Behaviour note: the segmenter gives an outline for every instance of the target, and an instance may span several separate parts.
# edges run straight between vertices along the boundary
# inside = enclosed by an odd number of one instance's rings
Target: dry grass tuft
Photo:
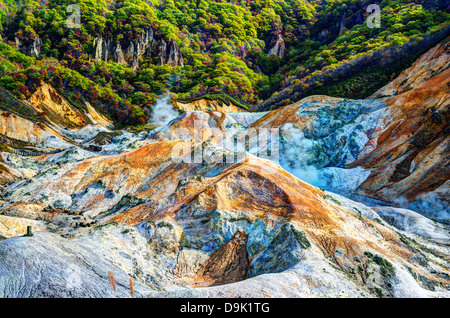
[[[115,292],[116,290],[116,285],[114,277],[114,273],[111,271],[108,272],[109,276],[109,281],[112,286],[114,290]]]
[[[129,282],[130,280],[130,291],[131,297],[133,297],[135,292],[132,278],[130,276]]]

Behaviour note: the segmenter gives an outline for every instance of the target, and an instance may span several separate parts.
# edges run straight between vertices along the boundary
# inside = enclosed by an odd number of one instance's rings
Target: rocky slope
[[[83,101],[84,105],[83,109],[74,106],[50,85],[46,83],[42,83],[42,85],[26,100],[21,101],[15,100],[19,106],[10,106],[10,111],[0,110],[0,138],[2,135],[8,145],[18,149],[29,148],[45,152],[51,149],[59,149],[71,147],[74,143],[79,142],[87,137],[89,129],[97,133],[100,130],[108,130],[113,128],[113,124],[107,117],[100,113],[91,105],[87,102]]]
[[[49,84],[44,83],[26,100],[18,100],[11,96],[8,97],[14,102],[4,106],[0,112],[0,144],[4,152],[0,156],[0,188],[17,181],[30,178],[39,173],[41,166],[48,166],[50,162],[46,162],[47,156],[57,153],[66,152],[77,145],[89,149],[90,144],[82,144],[94,138],[100,132],[104,133],[110,131],[113,127],[112,122],[87,102],[84,102],[84,108],[75,107]],[[38,164],[33,160],[28,160],[19,156],[38,158]],[[15,157],[9,154],[20,155]]]
[[[103,125],[106,127],[112,127],[112,123],[108,118],[101,114],[93,107],[89,103],[84,102],[85,109],[82,110],[73,106],[50,85],[46,83],[43,83],[27,100],[33,108],[34,108],[44,121],[68,128],[80,128],[93,123],[98,123]]]
[[[280,58],[284,58],[285,54],[286,48],[285,42],[282,35],[282,30],[280,26],[273,26],[268,40],[267,43],[268,43],[267,47],[269,47],[269,50],[267,54],[268,56],[272,55],[276,55]]]
[[[33,144],[42,144],[49,138],[53,135],[50,131],[38,123],[25,119],[13,113],[4,111],[0,111],[0,134],[6,137],[26,142]]]
[[[127,275],[140,287],[138,296],[322,296],[343,297],[378,296],[447,296],[449,250],[418,236],[401,231],[387,224],[370,208],[302,182],[274,162],[252,156],[238,163],[202,162],[197,164],[177,162],[178,151],[190,148],[192,141],[171,140],[159,141],[157,131],[140,135],[135,141],[128,139],[128,147],[134,144],[138,149],[118,154],[119,138],[113,139],[110,146],[116,145],[116,153],[67,163],[44,171],[35,177],[9,186],[3,193],[2,214],[19,219],[34,219],[47,230],[56,234],[37,233],[32,237],[18,237],[1,242],[0,292],[3,296],[36,297],[40,296],[123,297],[127,296]],[[212,150],[228,155],[231,151],[208,144],[196,144],[206,153]],[[110,270],[117,278],[116,292],[107,280]],[[22,269],[9,265],[18,260],[24,265]],[[2,231],[4,237],[14,237],[17,233]],[[51,248],[51,257],[40,252]],[[19,202],[28,202],[18,209]]]

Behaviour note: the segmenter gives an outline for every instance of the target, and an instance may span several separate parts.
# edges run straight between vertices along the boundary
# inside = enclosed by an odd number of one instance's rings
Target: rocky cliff
[[[450,175],[444,167],[448,165],[448,115],[449,99],[448,90],[450,71],[446,70],[418,87],[398,96],[381,100],[349,100],[315,96],[304,99],[297,103],[271,112],[252,125],[252,128],[271,127],[280,127],[284,136],[285,152],[281,159],[285,167],[301,178],[332,191],[352,192],[381,200],[406,206],[415,202],[423,213],[449,222],[448,202],[445,194],[448,190],[447,182]],[[428,194],[437,191],[432,195]]]
[[[8,112],[0,111],[0,134],[10,138],[27,142],[34,144],[41,144],[51,136],[53,135],[50,131],[46,130],[44,126],[39,124],[23,118],[15,114]]]
[[[375,149],[366,154],[350,165],[352,167],[360,165],[366,168],[372,168],[371,175],[359,187],[357,192],[364,193],[389,201],[395,201],[395,195],[408,201],[413,202],[423,195],[437,190],[439,192],[446,188],[450,175],[446,168],[450,159],[448,155],[449,143],[449,108],[450,102],[448,90],[450,83],[450,70],[447,70],[415,88],[396,97],[390,98],[385,100],[390,118],[384,130],[377,136]],[[449,203],[445,197],[444,193],[436,195],[442,198],[443,210],[448,213]],[[443,212],[443,216],[448,222],[448,215]]]
[[[180,66],[184,66],[184,61],[180,49],[175,40],[171,39],[167,41],[160,36],[155,36],[153,29],[150,27],[147,31],[143,32],[139,38],[135,40],[117,42],[110,38],[97,37],[93,43],[93,57],[96,62],[100,60],[106,61],[109,60],[113,60],[118,63],[125,64],[134,68],[138,68],[141,59],[148,57],[153,57],[158,59],[158,65]]]
[[[231,101],[229,105],[216,100],[199,99],[191,102],[175,102],[173,107],[184,112],[199,111],[213,111],[225,113],[234,112],[242,112],[246,110],[237,106],[232,103]]]
[[[272,55],[276,55],[280,58],[284,58],[286,48],[284,40],[282,35],[282,31],[281,26],[274,26],[270,34],[268,41],[267,46],[269,49],[267,54],[268,56]]]
[[[36,57],[40,57],[43,44],[42,40],[41,39],[37,34],[32,40],[29,40],[25,42],[21,41],[19,38],[15,37],[15,43],[16,47],[20,52]]]

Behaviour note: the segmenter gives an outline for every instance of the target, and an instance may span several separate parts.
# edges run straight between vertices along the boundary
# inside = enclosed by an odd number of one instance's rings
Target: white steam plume
[[[284,137],[287,142],[281,154],[280,162],[284,169],[285,169],[300,179],[310,184],[315,185],[319,182],[318,178],[317,169],[310,164],[312,158],[310,152],[310,151],[314,144],[315,141],[305,138],[303,131],[295,127],[291,122],[282,126],[282,128]]]
[[[179,114],[175,109],[174,111],[173,105],[169,104],[168,102],[170,98],[170,95],[168,95],[157,99],[157,100],[155,105],[154,105],[151,117],[151,122],[154,123],[159,126],[164,126],[168,124],[168,123],[179,116]]]

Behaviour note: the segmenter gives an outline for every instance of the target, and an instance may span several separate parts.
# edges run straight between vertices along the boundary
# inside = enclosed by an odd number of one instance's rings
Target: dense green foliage
[[[19,98],[27,98],[42,80],[51,83],[58,89],[76,106],[83,107],[83,98],[110,115],[112,119],[123,124],[142,124],[147,121],[156,98],[170,91],[177,99],[190,100],[204,96],[221,96],[222,100],[232,100],[241,105],[253,105],[302,80],[387,47],[398,47],[449,26],[450,16],[440,2],[428,7],[421,0],[383,0],[381,4],[382,28],[369,28],[364,20],[369,16],[364,10],[371,1],[357,0],[256,0],[252,1],[194,0],[154,0],[150,1],[132,0],[73,0],[23,1],[0,0],[0,29],[4,43],[0,43],[0,85]],[[154,56],[142,59],[137,69],[108,60],[95,63],[92,57],[94,40],[97,36],[111,38],[125,46],[131,40],[137,39],[150,27],[165,40],[175,39],[185,61],[184,67],[159,66]],[[267,54],[273,32],[280,29],[286,46],[285,58]],[[18,52],[15,41],[19,41],[28,48],[38,35],[42,41],[42,54],[36,58]],[[71,4],[79,4],[81,11],[81,28],[67,28],[67,19],[71,13],[67,8]],[[355,80],[349,79],[342,86],[327,90],[330,94],[342,95],[355,90]],[[378,69],[370,73],[374,80],[369,90],[382,84],[383,75]],[[339,26],[344,20],[345,28]]]

